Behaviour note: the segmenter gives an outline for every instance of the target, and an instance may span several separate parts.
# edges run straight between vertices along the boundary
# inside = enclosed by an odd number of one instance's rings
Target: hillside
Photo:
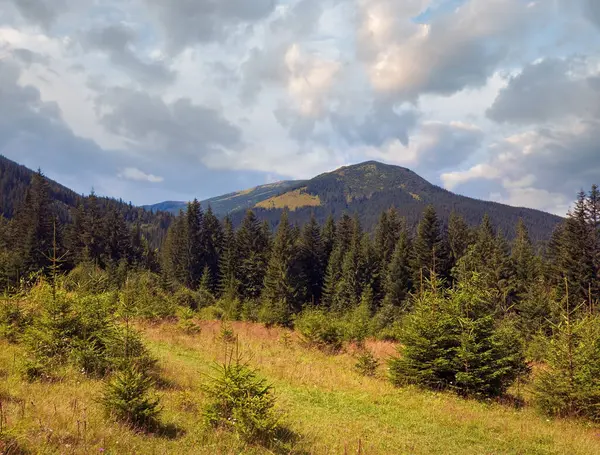
[[[34,171],[0,155],[0,216],[9,219],[14,218],[17,212],[24,202]],[[105,197],[98,197],[98,202],[102,213],[115,209],[121,214],[129,225],[140,223],[142,230],[152,246],[156,248],[161,244],[172,219],[171,215],[163,212],[155,213],[132,205],[123,201]],[[54,203],[54,211],[63,225],[69,224],[72,220],[71,211],[81,203],[86,204],[87,197],[80,195],[68,188],[50,179],[46,178],[49,184],[50,196]]]
[[[385,378],[385,367],[381,366],[376,378],[366,378],[353,371],[355,361],[352,348],[335,357],[303,347],[294,333],[278,328],[268,329],[252,323],[233,323],[232,327],[239,340],[241,352],[273,386],[285,424],[299,439],[287,453],[304,454],[462,454],[552,454],[593,455],[600,450],[596,428],[575,421],[547,420],[528,407],[520,410],[497,403],[485,403],[461,399],[451,394],[422,391],[415,388],[395,389]],[[173,323],[151,324],[140,327],[151,351],[158,359],[165,383],[160,392],[165,424],[171,430],[162,435],[152,435],[131,431],[107,418],[97,398],[102,390],[102,381],[87,377],[74,370],[67,371],[60,381],[28,383],[21,379],[14,359],[22,356],[21,347],[0,341],[0,370],[3,375],[0,390],[8,433],[21,448],[36,453],[88,454],[93,453],[120,454],[149,453],[172,454],[265,454],[274,452],[260,447],[246,445],[234,435],[224,431],[216,432],[204,424],[202,411],[207,399],[201,387],[214,373],[212,363],[223,359],[224,345],[219,339],[221,323],[202,320],[200,335],[187,335]],[[368,341],[367,345],[383,360],[395,352],[393,344]]]
[[[292,188],[295,188],[304,183],[303,181],[282,181],[274,183],[259,186],[249,189],[230,193],[201,201],[203,207],[210,205],[214,212],[218,216],[223,216],[236,211],[242,211],[251,208]],[[181,210],[185,210],[187,206],[187,202],[177,201],[166,201],[158,204],[144,206],[145,209],[155,211],[165,211],[176,214]]]
[[[335,171],[323,174],[255,205],[254,210],[259,218],[268,220],[275,227],[283,209],[286,205],[291,209],[290,220],[301,224],[307,221],[312,212],[322,224],[330,213],[337,218],[344,213],[357,213],[366,230],[372,231],[382,211],[394,206],[407,221],[410,226],[415,226],[425,206],[432,204],[441,218],[445,221],[453,210],[461,214],[470,225],[477,225],[486,213],[490,215],[494,224],[505,232],[508,237],[513,237],[515,224],[522,217],[534,240],[547,239],[557,224],[561,221],[560,217],[533,209],[513,207],[493,202],[479,200],[455,194],[432,184],[406,168],[371,161],[356,165],[341,168]],[[235,225],[242,219],[243,212],[232,213]]]

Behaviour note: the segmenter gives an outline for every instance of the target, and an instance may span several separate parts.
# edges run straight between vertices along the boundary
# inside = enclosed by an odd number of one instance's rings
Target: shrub
[[[217,306],[210,306],[202,309],[198,313],[198,317],[200,320],[211,321],[216,320],[220,320],[224,318],[224,313],[223,309]]]
[[[152,379],[140,371],[133,367],[128,367],[116,374],[106,385],[101,401],[108,415],[123,423],[138,429],[150,429],[156,425],[160,411],[158,398],[154,397],[151,392],[153,385]]]
[[[4,298],[0,303],[0,338],[4,338],[11,343],[17,343],[32,322],[32,317],[23,307],[17,298]]]
[[[275,399],[272,393],[272,388],[262,379],[258,378],[257,373],[241,360],[239,354],[234,354],[232,349],[228,354],[224,364],[216,366],[216,374],[204,389],[211,401],[205,410],[204,414],[207,421],[211,426],[224,428],[234,431],[246,442],[268,444],[274,442],[278,428],[278,419],[274,411]]]
[[[433,286],[416,298],[414,310],[407,318],[401,334],[400,358],[390,360],[390,374],[392,382],[397,385],[415,384],[435,389],[451,389],[462,395],[483,398],[501,396],[515,380],[528,372],[523,353],[521,341],[511,323],[497,324],[492,308],[494,296],[480,281],[475,273],[471,278],[460,283],[457,288],[447,293]]]
[[[345,340],[350,342],[355,341],[361,345],[372,332],[372,326],[370,305],[364,302],[350,312],[348,314],[344,319],[343,327]]]
[[[178,325],[181,330],[187,334],[193,335],[194,334],[198,334],[201,332],[201,328],[194,320],[195,315],[194,311],[189,308],[184,308],[179,311],[179,321]]]
[[[297,316],[295,323],[295,327],[300,333],[306,344],[331,352],[337,352],[342,348],[343,333],[338,323],[334,321],[332,316],[321,310],[315,309],[307,309]]]
[[[357,361],[355,365],[355,369],[360,375],[371,377],[375,375],[379,366],[379,360],[375,357],[371,351],[365,349],[360,352],[357,357]]]
[[[221,322],[220,333],[220,340],[226,343],[234,343],[236,340],[236,336],[234,331],[230,323],[226,321]]]
[[[548,345],[547,352],[546,364],[537,376],[534,383],[535,401],[538,408],[548,415],[559,417],[575,416],[587,418],[596,422],[600,422],[600,316],[586,316],[579,320],[574,320],[564,314],[563,320],[555,329],[555,333]]]
[[[161,319],[174,316],[176,307],[173,302],[173,299],[167,297],[160,285],[160,277],[153,273],[145,271],[130,274],[126,281],[125,285],[121,294],[122,304],[137,316],[149,319]]]
[[[66,291],[91,294],[99,294],[108,291],[110,287],[110,282],[108,273],[91,263],[82,263],[77,266],[68,274],[64,280],[64,286]]]

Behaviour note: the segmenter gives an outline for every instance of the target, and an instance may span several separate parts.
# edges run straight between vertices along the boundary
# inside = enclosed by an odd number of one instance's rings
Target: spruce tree
[[[448,243],[450,251],[451,265],[452,270],[458,262],[466,253],[470,244],[470,229],[463,217],[453,211],[450,215],[448,225]]]
[[[515,292],[518,298],[522,298],[527,292],[529,286],[533,284],[539,275],[539,266],[527,228],[522,219],[520,219],[516,230],[516,236],[513,242],[512,249],[512,260],[514,267]]]
[[[237,239],[238,253],[240,260],[237,269],[237,278],[240,284],[239,289],[241,299],[254,299],[259,297],[262,291],[263,284],[269,255],[269,243],[268,232],[259,221],[253,211],[248,210],[241,226],[237,233]]]
[[[340,279],[336,287],[335,297],[333,303],[333,309],[339,312],[356,307],[358,304],[362,291],[364,275],[363,274],[364,259],[362,256],[361,245],[363,236],[361,226],[357,215],[353,218],[352,236],[349,248],[343,257]]]
[[[49,255],[52,248],[55,217],[52,209],[53,205],[50,196],[49,184],[44,175],[39,171],[33,175],[31,183],[26,195],[24,205],[19,214],[17,220],[18,238],[22,239],[20,251],[26,272],[47,271],[50,264]]]
[[[185,281],[186,286],[192,289],[196,289],[198,287],[206,262],[204,246],[206,245],[204,225],[204,215],[199,201],[196,199],[188,204],[186,215],[187,231],[187,251],[186,255],[187,265],[187,277]]]
[[[328,262],[324,280],[322,305],[332,310],[336,305],[336,298],[338,291],[338,286],[340,282],[342,273],[342,268],[344,257],[344,252],[341,245],[336,245],[331,254]]]
[[[219,263],[219,291],[221,295],[225,295],[235,299],[238,295],[238,289],[239,283],[236,275],[238,264],[238,251],[235,234],[231,220],[228,215],[223,222],[223,235],[222,248]]]
[[[411,265],[411,261],[412,243],[407,231],[403,229],[394,251],[391,261],[388,265],[385,283],[385,304],[406,309],[406,301],[409,294],[413,288],[413,281]]]
[[[203,238],[204,242],[203,249],[205,267],[207,267],[210,274],[210,280],[211,286],[209,290],[213,293],[216,292],[219,274],[219,256],[223,246],[223,230],[220,222],[213,212],[211,207],[209,206],[203,218]]]
[[[296,259],[296,248],[294,236],[289,221],[288,209],[283,211],[273,244],[270,258],[265,277],[262,297],[264,305],[261,318],[265,322],[286,325],[291,321],[291,315],[300,310],[297,300],[296,277],[292,276],[292,268]]]
[[[299,275],[300,289],[303,303],[319,304],[321,300],[325,272],[324,267],[324,258],[325,254],[319,226],[313,213],[308,223],[304,225],[298,244],[298,258],[297,271]]]
[[[445,267],[444,260],[442,254],[444,250],[443,240],[440,223],[434,207],[430,205],[425,210],[421,220],[417,228],[417,234],[413,243],[414,250],[413,261],[413,279],[417,282],[423,279],[427,280],[434,274],[440,275],[440,268]]]
[[[335,221],[332,215],[329,215],[322,229],[321,236],[323,247],[323,262],[325,269],[329,261],[329,258],[334,248],[336,240],[336,226]]]

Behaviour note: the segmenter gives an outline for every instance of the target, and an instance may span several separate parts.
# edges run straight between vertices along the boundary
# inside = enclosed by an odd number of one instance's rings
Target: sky
[[[91,191],[144,205],[167,200],[201,199],[280,180],[309,178],[345,165],[374,160],[408,167],[435,184],[468,196],[565,214],[578,191],[600,182],[600,0],[35,0],[0,0],[0,154],[43,173],[83,194]]]

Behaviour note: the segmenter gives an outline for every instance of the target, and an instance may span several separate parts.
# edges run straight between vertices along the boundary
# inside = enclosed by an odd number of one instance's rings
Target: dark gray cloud
[[[11,55],[21,62],[24,65],[28,67],[33,64],[37,64],[48,65],[50,60],[47,56],[34,52],[28,49],[19,48],[11,50]]]
[[[245,24],[251,24],[267,16],[274,10],[275,0],[218,0],[143,0],[163,28],[164,34],[171,51],[177,52],[189,45],[197,43],[204,43],[216,40],[220,40],[227,37],[227,33],[237,26]]]
[[[213,152],[226,148],[237,148],[242,144],[241,131],[221,116],[219,112],[210,108],[194,104],[188,99],[179,99],[171,103],[167,103],[157,96],[153,96],[147,93],[128,88],[110,88],[97,98],[97,106],[101,115],[101,121],[110,132],[131,140],[137,148],[151,151],[163,156],[178,156],[182,159],[193,157],[202,158],[206,153]]]
[[[82,39],[82,43],[87,49],[98,50],[105,53],[114,65],[124,70],[135,80],[143,84],[167,84],[173,82],[176,76],[174,72],[167,67],[164,62],[150,61],[143,61],[134,51],[133,46],[137,39],[135,30],[127,26],[120,24],[114,24],[102,28],[98,28],[88,31]]]
[[[6,61],[0,61],[0,153],[35,168],[39,167],[75,173],[84,173],[91,171],[95,173],[111,172],[108,156],[110,153],[102,150],[93,141],[77,137],[63,120],[60,108],[56,103],[42,101],[39,90],[31,86],[21,86],[18,82],[21,70],[17,66]]]
[[[331,113],[330,120],[335,132],[345,139],[349,144],[356,145],[363,145],[376,147],[380,147],[390,140],[397,139],[406,147],[409,143],[409,134],[416,127],[419,117],[418,111],[412,110],[405,110],[398,113],[390,106],[386,104],[374,103],[370,111],[362,120],[355,116],[341,115],[335,113]]]
[[[597,0],[584,0],[585,7],[584,11],[589,20],[593,23],[600,29],[600,2]]]
[[[58,16],[66,10],[69,6],[69,0],[0,0],[0,7],[5,8],[12,7],[16,9],[24,19],[35,24],[47,29],[54,23]]]
[[[507,87],[501,90],[496,100],[487,112],[487,116],[495,121],[519,124],[532,124],[559,120],[569,116],[583,118],[594,117],[600,114],[600,77],[578,77],[571,75],[582,62],[577,60],[545,59],[543,61],[525,66],[521,73],[510,80]]]

